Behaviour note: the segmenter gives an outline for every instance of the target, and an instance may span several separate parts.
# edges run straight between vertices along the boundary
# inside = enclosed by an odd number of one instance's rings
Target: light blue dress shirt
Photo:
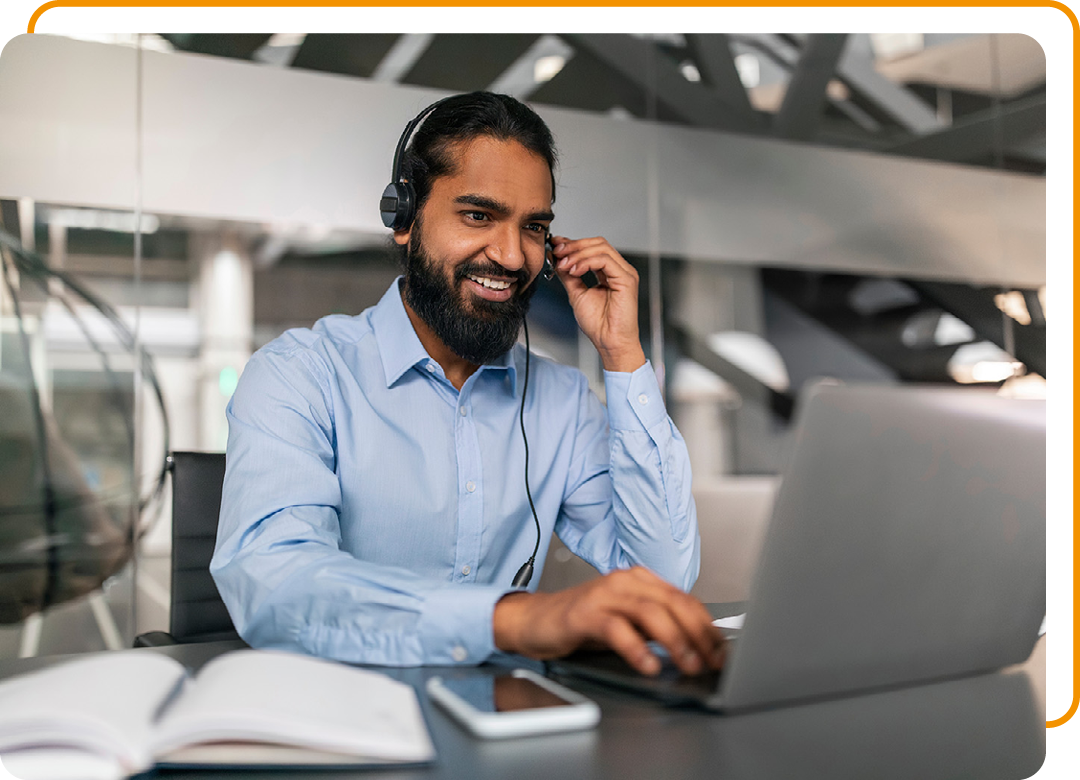
[[[493,653],[493,607],[532,552],[537,537],[524,485],[524,448],[518,422],[525,353],[521,344],[493,364],[481,366],[457,392],[423,347],[408,318],[395,282],[377,305],[354,317],[333,314],[309,329],[292,329],[258,351],[247,364],[228,409],[227,465],[216,548],[210,569],[240,635],[253,646],[284,648],[349,662],[394,665],[481,663]],[[553,531],[571,550],[603,572],[641,564],[684,590],[695,582],[699,565],[699,542],[687,450],[664,406],[651,365],[631,373],[605,373],[607,413],[579,371],[533,356],[525,411],[531,490],[543,533],[531,588],[538,582]]]

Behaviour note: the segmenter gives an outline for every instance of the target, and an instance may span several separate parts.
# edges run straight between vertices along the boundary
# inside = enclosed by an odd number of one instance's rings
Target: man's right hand
[[[694,674],[722,667],[725,649],[723,636],[702,603],[640,566],[630,569],[616,571],[573,588],[553,593],[512,593],[503,597],[495,606],[493,621],[495,645],[500,650],[543,659],[563,656],[583,646],[600,644],[615,651],[641,673],[651,675],[660,672],[661,662],[646,644],[650,639],[660,642],[683,673]]]

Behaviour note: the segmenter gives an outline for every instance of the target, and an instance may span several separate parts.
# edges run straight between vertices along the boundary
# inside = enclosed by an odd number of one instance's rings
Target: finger
[[[669,603],[673,619],[677,621],[688,640],[706,664],[714,668],[721,668],[725,653],[725,639],[722,631],[713,624],[711,615],[697,599],[679,591],[677,595]]]
[[[630,289],[637,286],[639,281],[636,270],[623,260],[621,262],[606,252],[576,254],[561,261],[556,270],[563,271],[571,278],[579,278],[589,271],[593,271],[598,277],[611,282],[608,286],[617,289]]]
[[[595,237],[576,239],[571,239],[561,236],[552,236],[552,242],[557,254],[562,255],[590,246],[609,243],[602,237]]]
[[[660,643],[667,651],[672,660],[684,674],[698,674],[706,668],[707,660],[697,650],[693,642],[671,612],[668,604],[648,599],[642,599],[635,603],[627,604],[628,616],[644,635]]]
[[[662,665],[660,661],[649,649],[644,638],[624,616],[610,613],[598,626],[598,638],[608,647],[612,649],[640,673],[651,676],[659,673]]]
[[[609,244],[605,243],[580,248],[562,255],[559,261],[562,266],[569,267],[589,258],[596,257],[603,257],[609,262],[619,267],[629,273],[633,271],[633,267],[615,250]]]
[[[722,631],[712,623],[712,618],[708,611],[700,601],[677,588],[643,567],[636,567],[628,571],[641,588],[645,588],[667,607],[696,652],[710,667],[718,668],[722,666],[726,650],[725,640]]]

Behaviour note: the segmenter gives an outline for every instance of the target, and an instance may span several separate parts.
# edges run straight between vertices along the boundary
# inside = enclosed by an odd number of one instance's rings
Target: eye
[[[488,216],[485,212],[479,211],[465,211],[461,213],[471,221],[482,222],[487,220]]]
[[[543,234],[546,230],[546,226],[540,223],[530,223],[526,225],[526,229],[536,233]]]

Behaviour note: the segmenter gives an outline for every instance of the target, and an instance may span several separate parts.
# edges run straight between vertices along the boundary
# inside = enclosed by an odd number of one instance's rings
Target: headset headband
[[[407,124],[400,138],[395,151],[393,162],[392,176],[394,181],[400,181],[400,161],[404,154],[413,132],[427,116],[442,104],[456,96],[449,96],[433,103],[424,109]]]
[[[407,124],[397,144],[393,160],[392,181],[386,188],[380,201],[380,212],[385,225],[395,230],[405,229],[411,223],[413,216],[415,193],[410,183],[402,178],[400,170],[401,160],[416,128],[430,113],[453,96],[449,96],[433,103],[425,108]]]

